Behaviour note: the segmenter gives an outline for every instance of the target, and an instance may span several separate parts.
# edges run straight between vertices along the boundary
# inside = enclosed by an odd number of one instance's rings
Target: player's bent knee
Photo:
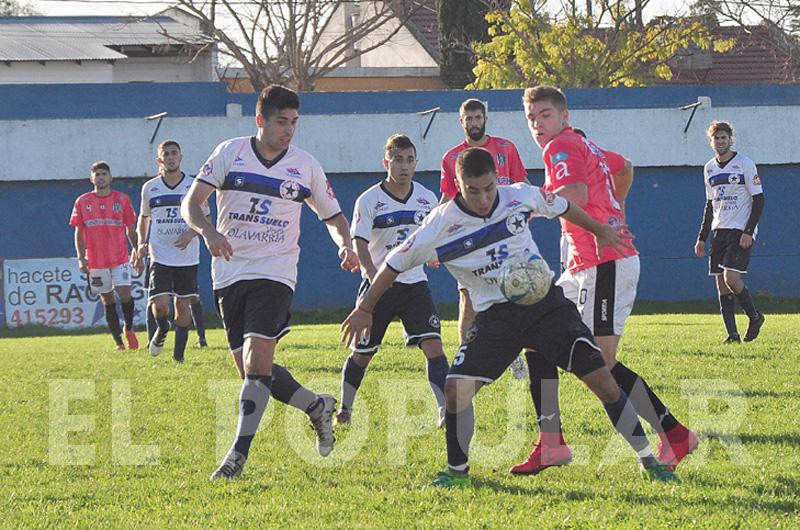
[[[441,339],[437,338],[427,338],[429,339],[424,339],[420,342],[419,347],[423,352],[427,359],[431,359],[439,357],[445,355]]]
[[[581,379],[596,395],[603,403],[612,403],[618,401],[620,394],[620,389],[607,367],[604,366],[584,375]]]
[[[446,404],[448,412],[459,412],[465,409],[469,406],[479,387],[477,382],[469,379],[451,378],[447,378],[445,385],[445,394]]]
[[[351,353],[351,357],[358,366],[362,368],[366,368],[369,364],[373,358],[374,354],[365,354],[353,352]]]

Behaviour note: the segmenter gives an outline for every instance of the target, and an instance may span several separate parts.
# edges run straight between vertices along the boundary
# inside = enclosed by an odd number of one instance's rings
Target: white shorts
[[[640,271],[640,262],[638,255],[600,264],[573,274],[565,271],[556,283],[563,289],[565,297],[575,303],[582,316],[583,321],[595,336],[622,335],[625,322],[630,314],[634,304]]]
[[[89,288],[94,295],[110,293],[114,287],[126,286],[130,286],[132,274],[130,265],[127,262],[113,268],[97,269],[90,269],[89,274]]]

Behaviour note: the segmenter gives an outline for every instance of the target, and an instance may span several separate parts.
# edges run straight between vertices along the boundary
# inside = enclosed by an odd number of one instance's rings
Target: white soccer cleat
[[[324,457],[328,456],[333,449],[335,438],[332,425],[332,420],[336,407],[337,400],[329,394],[319,394],[319,397],[322,401],[322,407],[315,407],[320,410],[309,414],[310,419],[317,438],[317,449],[320,455]]]
[[[510,365],[510,369],[514,378],[520,380],[528,378],[528,370],[526,365],[522,358],[522,356],[518,356]]]
[[[162,332],[159,328],[154,335],[148,346],[148,349],[151,356],[158,356],[163,349],[165,343],[167,332]]]

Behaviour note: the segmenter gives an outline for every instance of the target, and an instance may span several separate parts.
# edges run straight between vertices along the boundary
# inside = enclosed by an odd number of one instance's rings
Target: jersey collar
[[[268,169],[272,168],[281,161],[288,151],[288,148],[280,153],[277,157],[270,161],[263,157],[260,153],[257,148],[256,141],[256,137],[253,135],[250,139],[250,143],[252,150],[259,161],[263,165]]]
[[[414,190],[414,184],[415,183],[411,182],[411,186],[409,191],[405,198],[399,198],[389,191],[382,180],[380,184],[380,188],[390,197],[397,202],[404,204],[406,204],[413,194]]]
[[[499,204],[500,199],[499,196],[499,191],[494,202],[494,203],[490,211],[486,216],[482,216],[468,209],[463,203],[463,197],[459,191],[456,196],[453,200],[458,208],[464,213],[472,217],[481,219],[486,220],[493,216]]]
[[[176,189],[183,181],[186,175],[182,171],[180,180],[173,186],[170,186],[164,178],[163,174],[161,177],[162,182],[168,189],[172,190]]]

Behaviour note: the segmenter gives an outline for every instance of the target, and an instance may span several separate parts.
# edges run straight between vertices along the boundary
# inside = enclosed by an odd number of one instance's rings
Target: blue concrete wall
[[[228,94],[224,83],[137,83],[133,84],[0,85],[0,120],[12,120],[143,117],[166,111],[172,116],[225,116],[227,103],[241,103],[246,114],[254,112],[256,94]],[[710,96],[715,107],[800,105],[800,85],[756,85],[752,86],[687,86],[565,90],[572,109],[676,108],[696,101],[699,96]],[[454,91],[414,91],[386,93],[380,92],[303,93],[302,98],[302,114],[352,114],[415,113],[421,110],[437,107],[446,112],[456,111],[465,98],[474,97],[491,101],[492,111],[521,110],[522,90]]]
[[[639,168],[628,204],[629,222],[642,256],[642,273],[638,298],[653,300],[681,300],[714,297],[713,282],[706,275],[706,260],[693,257],[693,246],[704,203],[701,168]],[[74,255],[71,230],[67,223],[74,198],[91,188],[88,181],[4,182],[0,196],[0,258],[30,258]],[[800,226],[800,211],[797,207],[800,185],[797,166],[765,166],[759,168],[765,189],[766,207],[747,280],[752,292],[766,292],[778,296],[797,296],[800,292],[800,277],[792,271],[800,270],[800,240],[795,227]],[[308,210],[303,213],[299,278],[295,301],[296,310],[344,306],[352,303],[359,277],[340,270],[333,245],[323,224]],[[356,196],[382,177],[375,175],[329,175],[341,205],[350,219]],[[533,222],[534,235],[545,257],[554,269],[558,263],[558,226],[556,222],[540,219]],[[453,303],[456,299],[455,283],[443,269],[429,272],[436,301]],[[203,248],[200,268],[201,292],[206,303],[211,301],[209,256]],[[116,189],[130,194],[137,212],[142,180],[117,180]],[[418,174],[418,181],[438,192],[438,174]],[[533,172],[532,181],[538,184],[543,180],[542,172]]]

